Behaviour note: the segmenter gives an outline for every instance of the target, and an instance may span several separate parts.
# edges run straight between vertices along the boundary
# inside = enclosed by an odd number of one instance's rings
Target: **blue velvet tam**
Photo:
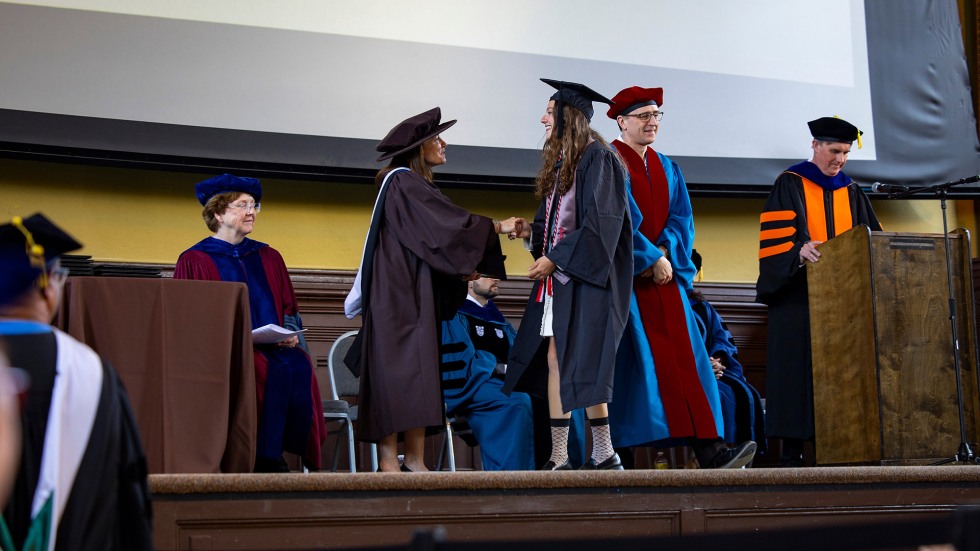
[[[12,221],[0,226],[0,301],[0,305],[5,305],[18,297],[37,283],[39,279],[59,256],[83,247],[80,243],[39,212],[25,219],[15,217]]]
[[[206,205],[209,199],[215,195],[228,192],[235,192],[246,193],[252,196],[257,203],[261,201],[262,191],[259,179],[244,177],[240,177],[229,174],[223,174],[195,184],[195,191],[198,199],[202,206]]]

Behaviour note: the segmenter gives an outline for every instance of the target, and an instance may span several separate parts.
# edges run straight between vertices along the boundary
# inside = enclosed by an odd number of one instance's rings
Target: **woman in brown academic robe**
[[[453,204],[433,183],[432,167],[446,163],[445,143],[439,135],[457,121],[440,124],[441,112],[438,107],[407,119],[393,128],[377,147],[380,161],[392,159],[378,174],[379,196],[376,203],[358,281],[351,295],[360,294],[360,305],[349,316],[362,312],[359,352],[360,388],[359,439],[378,443],[381,471],[424,471],[423,452],[425,427],[443,425],[445,412],[440,383],[439,328],[442,320],[451,319],[466,297],[466,282],[487,273],[495,277],[504,277],[503,259],[497,234],[513,232],[514,219],[501,222],[473,214]],[[397,433],[404,433],[405,461],[400,468],[397,457]]]

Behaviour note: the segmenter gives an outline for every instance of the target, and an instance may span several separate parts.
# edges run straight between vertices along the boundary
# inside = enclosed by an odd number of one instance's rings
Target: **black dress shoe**
[[[258,473],[289,473],[289,468],[286,462],[282,457],[276,458],[271,458],[257,457],[255,461],[253,472]]]
[[[580,470],[624,470],[619,453],[614,453],[613,455],[597,464],[591,456],[587,462],[580,467]]]
[[[566,459],[564,463],[557,465],[552,461],[550,460],[545,463],[540,470],[550,471],[561,470],[572,470],[570,459]]]
[[[745,442],[734,448],[726,448],[715,455],[705,468],[714,469],[734,469],[741,468],[751,462],[754,457],[757,447],[756,443],[750,440]]]

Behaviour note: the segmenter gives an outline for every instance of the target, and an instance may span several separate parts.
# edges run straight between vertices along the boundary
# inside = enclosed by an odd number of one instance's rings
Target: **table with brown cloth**
[[[125,385],[139,426],[150,473],[189,473],[252,472],[255,454],[257,421],[254,367],[247,287],[243,283],[136,278],[96,277],[69,277],[57,326],[88,345],[113,365]]]

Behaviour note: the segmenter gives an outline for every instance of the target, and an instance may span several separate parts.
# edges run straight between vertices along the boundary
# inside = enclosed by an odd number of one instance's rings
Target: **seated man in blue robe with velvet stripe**
[[[441,363],[440,368],[447,411],[450,415],[465,415],[479,444],[484,470],[535,470],[535,465],[531,399],[526,393],[515,392],[508,396],[502,392],[507,358],[516,332],[491,299],[498,294],[498,279],[484,277],[468,283],[467,299],[454,318],[442,323]]]

